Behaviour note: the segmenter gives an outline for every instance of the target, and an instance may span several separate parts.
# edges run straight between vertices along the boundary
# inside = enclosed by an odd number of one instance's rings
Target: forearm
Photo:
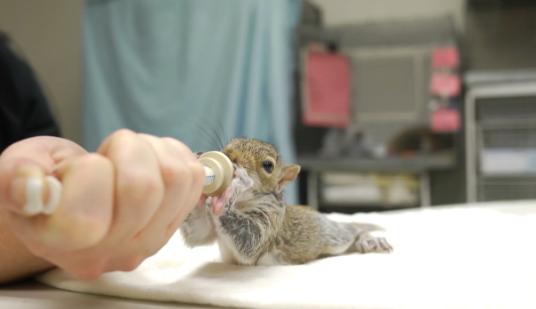
[[[0,217],[0,284],[2,284],[17,280],[48,269],[52,267],[52,265],[46,261],[32,255],[16,237],[11,231],[7,225],[4,219]]]

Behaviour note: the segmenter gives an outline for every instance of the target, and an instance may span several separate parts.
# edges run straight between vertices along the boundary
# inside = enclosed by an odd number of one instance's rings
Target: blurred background
[[[480,201],[525,199],[536,198],[536,47],[536,2],[528,0],[272,0],[191,0],[175,1],[125,0],[0,0],[0,30],[8,39],[13,50],[32,67],[63,135],[93,150],[105,136],[122,127],[152,134],[180,138],[195,151],[218,148],[232,137],[256,137],[272,143],[281,151],[284,161],[301,163],[303,169],[298,183],[287,191],[288,201],[306,203],[327,212],[374,211]]]

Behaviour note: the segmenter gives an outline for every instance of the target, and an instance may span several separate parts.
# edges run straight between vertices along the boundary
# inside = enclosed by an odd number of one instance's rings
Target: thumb
[[[13,144],[1,153],[0,158],[0,209],[8,209],[19,214],[24,214],[23,208],[26,203],[26,192],[28,179],[33,179],[35,183],[42,184],[46,175],[51,175],[56,166],[61,163],[88,153],[82,148],[73,142],[59,138],[47,136],[39,136],[22,140]],[[41,190],[41,200],[47,201],[49,192],[48,187],[46,184],[44,190]]]
[[[63,188],[62,193],[57,210],[50,215],[22,216],[13,212],[9,213],[11,226],[31,251],[40,256],[46,257],[53,252],[62,252],[84,249],[95,245],[103,239],[110,226],[113,213],[113,167],[108,159],[96,154],[87,154],[76,158],[61,166],[56,173],[62,184]],[[28,197],[19,197],[19,183],[14,183],[15,200],[19,199],[23,200]]]
[[[41,195],[34,198],[40,201],[48,201],[50,194],[50,189],[45,180],[45,174],[48,174],[42,166],[38,163],[29,159],[23,158],[24,159],[4,160],[0,166],[0,204],[3,208],[21,215],[25,215],[30,216],[36,214],[37,210],[28,208],[33,204],[27,200],[29,191],[32,187],[37,189],[32,190]],[[45,184],[43,188],[35,187],[41,184]]]

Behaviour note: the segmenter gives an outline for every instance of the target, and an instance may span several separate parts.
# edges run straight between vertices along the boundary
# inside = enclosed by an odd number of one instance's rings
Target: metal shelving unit
[[[318,209],[323,202],[321,191],[321,177],[327,173],[339,172],[354,173],[406,173],[415,175],[418,179],[419,183],[419,201],[416,206],[430,206],[431,202],[429,172],[433,170],[443,170],[451,168],[456,164],[456,159],[454,153],[448,152],[439,154],[424,156],[418,156],[410,159],[396,158],[371,159],[361,158],[321,158],[317,156],[302,156],[298,158],[298,162],[307,173],[307,204]],[[400,206],[387,206],[382,204],[372,205],[369,202],[366,206],[377,210],[393,208],[400,208]],[[353,205],[358,208],[366,205]]]
[[[536,198],[536,75],[528,75],[521,80],[515,78],[509,79],[503,75],[502,79],[494,75],[486,82],[480,82],[470,86],[466,96],[466,159],[467,197],[469,202],[480,201],[527,199]]]

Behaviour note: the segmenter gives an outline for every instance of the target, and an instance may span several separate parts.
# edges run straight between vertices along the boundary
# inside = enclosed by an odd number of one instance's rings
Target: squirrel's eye
[[[262,166],[264,170],[268,173],[271,173],[273,170],[274,166],[273,162],[269,160],[266,160],[262,162]]]

